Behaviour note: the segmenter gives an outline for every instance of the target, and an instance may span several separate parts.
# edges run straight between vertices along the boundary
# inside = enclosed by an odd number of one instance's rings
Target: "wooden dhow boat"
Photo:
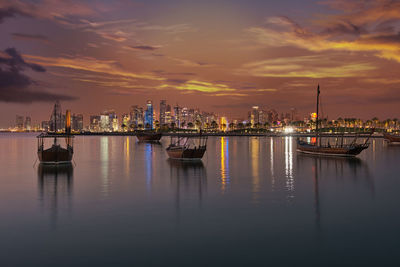
[[[386,133],[383,134],[384,140],[388,142],[388,144],[400,144],[400,135],[397,135]]]
[[[149,131],[138,131],[137,133],[136,131],[136,136],[139,142],[160,142],[158,141],[162,138],[162,134],[161,132]]]
[[[171,141],[170,145],[166,149],[168,155],[170,159],[183,160],[201,160],[204,155],[206,151],[207,145],[207,136],[204,136],[200,131],[200,134],[192,135],[180,135],[175,137],[171,136]]]
[[[38,150],[37,152],[40,163],[47,164],[71,164],[72,159],[73,155],[73,136],[64,134],[59,134],[43,133],[37,136],[38,140]],[[51,147],[46,149],[44,147],[45,140],[49,138],[54,139],[53,143]],[[59,139],[65,139],[66,143],[66,148],[62,147],[59,143]]]
[[[57,134],[57,123],[56,105],[54,111],[54,133],[42,133],[37,136],[38,142],[38,147],[37,152],[40,163],[45,164],[50,164],[54,165],[61,164],[71,164],[72,159],[74,151],[73,148],[73,136],[69,133],[71,133],[71,119],[70,112],[71,111],[67,110],[66,115],[66,119],[65,134]],[[49,148],[45,149],[45,140],[53,138],[53,145]],[[61,139],[65,139],[66,147],[62,147],[59,141]]]
[[[321,139],[319,132],[319,104],[320,88],[318,84],[317,93],[317,99],[316,122],[316,137],[311,139],[315,142],[308,142],[298,139],[297,140],[297,151],[302,153],[318,155],[324,156],[347,157],[354,157],[361,153],[361,152],[369,147],[369,143],[368,142],[373,132],[373,129],[370,134],[367,138],[364,143],[358,143],[357,140],[359,136],[357,134],[353,141],[349,144],[344,144],[343,139],[343,134],[341,137],[341,142],[336,142],[336,145],[331,145],[328,140],[327,144],[322,144]]]

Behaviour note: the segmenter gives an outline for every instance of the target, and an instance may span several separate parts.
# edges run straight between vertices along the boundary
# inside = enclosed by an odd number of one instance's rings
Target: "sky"
[[[15,115],[31,116],[34,122],[48,120],[55,100],[60,100],[63,109],[71,109],[72,113],[84,113],[86,125],[90,114],[99,114],[106,109],[114,109],[118,114],[127,113],[131,105],[145,105],[146,100],[153,100],[157,111],[160,99],[166,99],[169,104],[197,108],[233,118],[246,118],[248,110],[254,105],[284,113],[295,107],[302,116],[314,111],[316,88],[320,83],[323,112],[330,120],[338,117],[381,118],[400,118],[400,0],[282,0],[278,1],[260,0],[221,0],[217,1],[151,0],[82,1],[62,0],[0,0],[0,128],[15,124]]]

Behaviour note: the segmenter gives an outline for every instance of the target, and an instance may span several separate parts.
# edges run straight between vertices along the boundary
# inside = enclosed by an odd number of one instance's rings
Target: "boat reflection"
[[[311,166],[313,184],[314,188],[314,200],[315,224],[318,232],[321,230],[321,203],[320,198],[321,194],[320,185],[322,181],[332,176],[337,180],[346,182],[346,177],[352,177],[351,180],[356,182],[363,181],[366,185],[372,196],[374,196],[374,182],[372,177],[369,172],[368,166],[359,158],[350,158],[328,157],[322,157],[317,155],[297,154],[297,165],[299,169],[303,166]]]
[[[258,204],[260,196],[259,195],[261,189],[260,180],[260,141],[259,137],[252,137],[250,143],[250,153],[252,180],[252,203]]]
[[[73,168],[72,164],[55,165],[51,165],[39,164],[38,169],[38,188],[40,204],[43,209],[49,210],[50,214],[50,219],[51,223],[55,228],[60,210],[65,210],[70,211],[72,204],[73,180]]]
[[[203,195],[206,191],[207,185],[207,176],[206,169],[202,161],[180,161],[168,159],[168,163],[170,167],[170,177],[172,186],[175,191],[175,203],[178,217],[180,212],[181,200],[190,199],[197,195],[200,207]]]

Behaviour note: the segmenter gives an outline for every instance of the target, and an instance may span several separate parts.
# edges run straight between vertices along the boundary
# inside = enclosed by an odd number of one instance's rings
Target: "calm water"
[[[135,137],[75,137],[75,167],[55,169],[35,165],[36,138],[32,135],[0,134],[0,266],[254,266],[367,265],[376,266],[400,264],[400,193],[400,147],[389,147],[380,139],[372,140],[371,147],[357,159],[320,158],[296,154],[294,138],[244,137],[210,138],[207,152],[202,163],[193,164],[169,161],[165,152],[168,138],[163,138],[161,144],[137,144]]]

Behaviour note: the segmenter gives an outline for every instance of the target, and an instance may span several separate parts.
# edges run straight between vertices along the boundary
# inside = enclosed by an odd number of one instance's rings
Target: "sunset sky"
[[[369,119],[375,116],[381,119],[400,117],[400,1],[392,0],[355,1],[341,0],[282,0],[278,1],[256,0],[195,0],[130,0],[108,1],[34,0],[0,0],[0,128],[14,124],[16,115],[31,115],[34,122],[48,119],[55,99],[60,99],[63,109],[68,108],[74,113],[84,113],[86,125],[90,114],[98,114],[106,109],[115,109],[119,115],[129,111],[130,104],[145,105],[146,100],[153,99],[157,111],[160,99],[166,99],[169,103],[212,111],[234,118],[244,118],[253,104],[267,109],[274,108],[280,113],[295,107],[302,116],[314,110],[316,87],[320,83],[324,113],[331,119],[339,117],[358,117]]]

